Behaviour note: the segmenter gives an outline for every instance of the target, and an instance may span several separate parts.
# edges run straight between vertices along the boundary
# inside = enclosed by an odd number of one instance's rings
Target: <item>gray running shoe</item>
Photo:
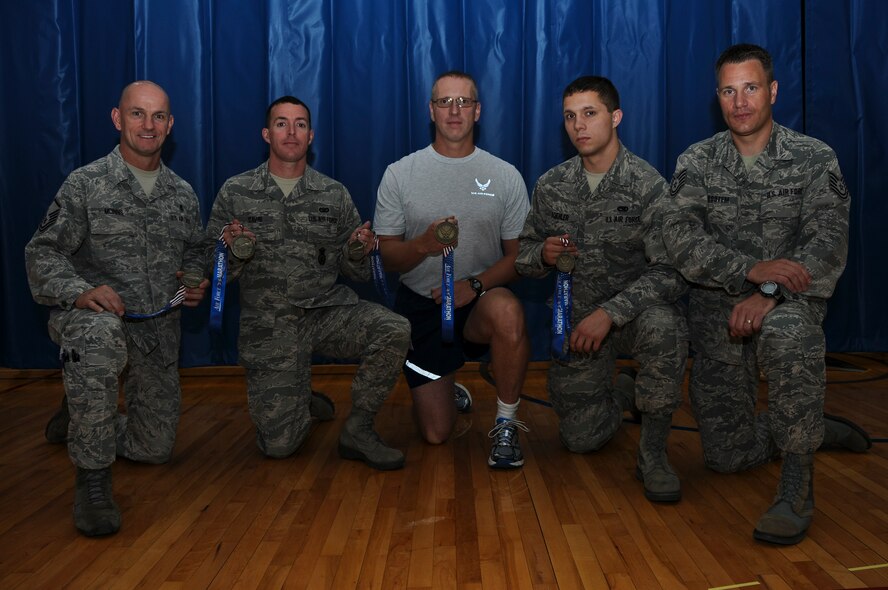
[[[489,467],[496,469],[513,469],[523,466],[524,460],[518,439],[518,430],[529,431],[528,427],[521,421],[504,418],[497,418],[495,426],[489,431],[488,436],[494,440],[488,460]]]

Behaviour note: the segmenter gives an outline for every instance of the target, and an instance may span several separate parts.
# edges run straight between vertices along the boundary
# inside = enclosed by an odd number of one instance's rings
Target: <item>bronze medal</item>
[[[456,242],[458,237],[458,229],[457,225],[449,221],[443,221],[436,226],[435,231],[435,236],[438,242],[445,245],[450,245]]]
[[[566,273],[572,272],[575,267],[576,263],[575,257],[567,253],[559,254],[556,260],[555,265],[558,271]]]
[[[254,245],[252,240],[248,237],[244,235],[239,235],[233,239],[230,247],[233,255],[240,260],[245,260],[253,256],[254,252]]]
[[[364,249],[365,245],[362,241],[358,240],[354,240],[348,244],[348,256],[350,260],[355,261],[361,260],[364,256]]]
[[[190,288],[198,288],[203,280],[203,278],[201,274],[194,272],[185,272],[180,279],[180,281],[185,287]]]

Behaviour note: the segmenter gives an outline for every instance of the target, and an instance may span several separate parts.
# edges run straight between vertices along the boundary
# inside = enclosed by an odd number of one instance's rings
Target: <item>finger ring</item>
[[[752,322],[752,320],[747,319],[746,322],[747,324],[751,324]]]

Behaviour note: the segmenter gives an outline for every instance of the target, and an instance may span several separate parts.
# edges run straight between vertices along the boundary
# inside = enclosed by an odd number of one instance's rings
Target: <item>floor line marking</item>
[[[760,585],[760,582],[754,581],[755,582],[750,582],[738,584],[715,587],[708,588],[710,590],[727,590],[737,588],[747,587]]]
[[[863,566],[848,568],[849,571],[859,571],[875,569],[883,568],[888,567],[888,563],[883,563],[881,564],[877,564],[873,565]]]

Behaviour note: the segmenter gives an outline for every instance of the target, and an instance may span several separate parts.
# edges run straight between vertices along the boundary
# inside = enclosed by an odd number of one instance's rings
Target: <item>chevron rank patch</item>
[[[670,186],[670,195],[674,197],[681,189],[685,184],[687,175],[687,171],[683,169],[674,173]]]
[[[830,189],[839,196],[843,200],[848,198],[849,192],[842,176],[840,176],[830,171],[829,173],[829,181]]]
[[[57,199],[54,199],[38,227],[39,233],[43,233],[55,224],[61,210],[61,207]]]

